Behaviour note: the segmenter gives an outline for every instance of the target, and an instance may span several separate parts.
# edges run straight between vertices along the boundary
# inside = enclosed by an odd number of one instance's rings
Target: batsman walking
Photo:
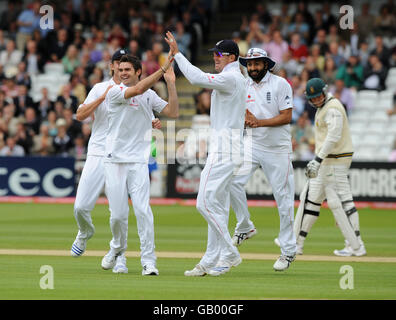
[[[206,164],[201,174],[200,183],[196,207],[208,223],[208,231],[207,250],[198,264],[191,270],[185,272],[185,276],[203,276],[207,274],[218,276],[229,271],[231,267],[239,265],[242,260],[237,249],[233,244],[228,228],[230,187],[234,172],[241,166],[241,149],[243,152],[243,136],[246,90],[246,80],[240,71],[238,62],[239,50],[238,46],[233,40],[223,40],[216,43],[215,47],[211,49],[217,74],[205,73],[190,63],[179,51],[175,39],[171,33],[167,32],[167,42],[180,70],[191,83],[200,87],[212,89],[210,113],[211,131],[210,148]]]
[[[327,86],[321,78],[312,78],[307,82],[305,94],[310,104],[316,108],[315,121],[315,158],[309,162],[306,168],[306,174],[309,180],[306,192],[305,201],[301,201],[297,212],[295,229],[297,238],[297,254],[303,254],[304,241],[318,217],[322,202],[327,198],[327,202],[345,239],[345,248],[333,251],[336,256],[361,256],[366,255],[366,250],[360,234],[359,215],[354,203],[348,178],[348,172],[352,161],[353,147],[350,135],[347,115],[344,107],[340,101],[327,92]]]

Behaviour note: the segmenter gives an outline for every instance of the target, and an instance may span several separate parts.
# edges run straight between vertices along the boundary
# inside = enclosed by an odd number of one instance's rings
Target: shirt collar
[[[228,64],[223,68],[222,72],[226,72],[231,71],[235,69],[240,70],[239,67],[239,62],[237,61],[233,62],[232,62]]]

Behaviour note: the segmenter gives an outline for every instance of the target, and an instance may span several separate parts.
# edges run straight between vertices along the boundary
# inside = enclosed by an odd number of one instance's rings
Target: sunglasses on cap
[[[218,57],[228,56],[231,54],[227,52],[214,51],[215,55]]]

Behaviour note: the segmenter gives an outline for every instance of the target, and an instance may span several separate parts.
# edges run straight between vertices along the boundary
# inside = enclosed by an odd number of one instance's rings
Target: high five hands
[[[172,56],[176,55],[179,51],[178,46],[176,40],[171,32],[168,31],[166,34],[165,40],[168,44],[170,48],[170,52]]]

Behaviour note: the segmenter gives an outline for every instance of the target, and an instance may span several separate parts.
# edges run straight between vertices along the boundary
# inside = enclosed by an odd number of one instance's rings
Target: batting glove
[[[311,160],[307,165],[305,172],[306,176],[309,178],[315,178],[318,176],[318,172],[320,167],[320,165],[323,159],[319,158],[320,157],[316,156],[315,159]]]

